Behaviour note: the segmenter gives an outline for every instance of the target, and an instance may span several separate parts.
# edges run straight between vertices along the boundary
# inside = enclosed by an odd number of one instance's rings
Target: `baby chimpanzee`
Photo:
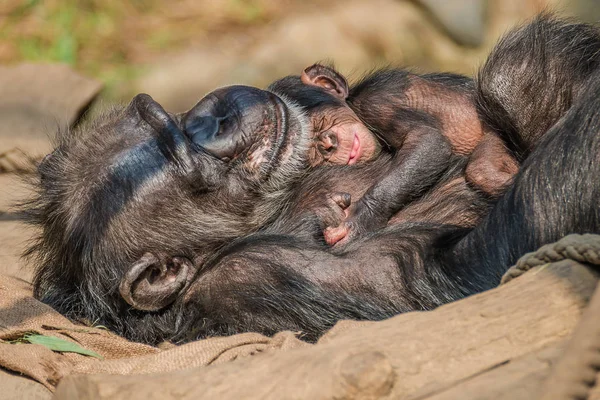
[[[473,97],[474,87],[472,80],[456,74],[442,73],[419,75],[400,69],[385,69],[371,73],[351,88],[344,77],[333,68],[315,63],[303,71],[300,77],[290,76],[273,83],[269,89],[296,101],[307,113],[312,124],[313,142],[308,155],[311,165],[334,164],[350,165],[370,161],[386,153],[391,157],[391,166],[363,196],[346,209],[346,216],[339,226],[328,226],[325,230],[325,238],[328,243],[346,242],[364,233],[376,230],[386,225],[390,218],[412,200],[427,191],[439,178],[456,157],[469,157],[464,177],[472,186],[492,197],[499,197],[518,169],[518,163],[505,147],[503,141],[480,121]]]

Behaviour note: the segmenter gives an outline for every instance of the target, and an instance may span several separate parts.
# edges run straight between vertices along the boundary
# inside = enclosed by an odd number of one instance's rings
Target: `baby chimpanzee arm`
[[[331,245],[340,240],[348,241],[365,233],[379,229],[387,225],[388,220],[414,198],[421,195],[438,181],[440,176],[448,166],[452,156],[452,149],[448,140],[437,125],[437,121],[430,116],[410,109],[410,114],[398,118],[402,123],[402,131],[389,129],[385,130],[392,133],[383,138],[392,148],[393,156],[389,167],[361,198],[348,209],[348,215],[345,221],[338,227],[327,228],[325,232],[326,239]]]

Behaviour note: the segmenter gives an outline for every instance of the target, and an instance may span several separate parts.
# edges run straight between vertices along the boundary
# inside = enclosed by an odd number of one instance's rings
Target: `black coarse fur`
[[[337,104],[331,96],[323,91],[307,85],[302,84],[300,76],[294,76],[292,75],[279,79],[268,86],[268,90],[288,96],[304,107],[308,109],[334,105]]]
[[[347,101],[350,106],[370,129],[381,138],[387,141],[393,140],[395,136],[402,136],[402,132],[412,130],[411,123],[417,125],[429,125],[443,132],[440,115],[436,115],[419,107],[411,106],[406,98],[408,92],[414,84],[413,79],[417,78],[440,88],[439,93],[431,95],[434,99],[438,98],[441,92],[446,92],[446,96],[451,96],[455,93],[469,98],[474,95],[475,84],[471,78],[453,73],[434,73],[419,75],[405,69],[393,68],[386,68],[373,71],[351,86]],[[427,103],[428,98],[421,98],[422,103]],[[395,146],[400,147],[401,141]]]
[[[583,84],[585,88],[572,107],[538,142],[528,158],[524,162],[513,186],[502,198],[480,225],[455,250],[456,261],[467,265],[478,259],[480,269],[497,273],[497,278],[524,253],[532,251],[544,244],[555,241],[570,233],[600,233],[600,164],[600,71],[595,71]],[[569,53],[564,52],[563,57],[569,57]]]
[[[571,106],[573,102],[589,82],[589,77],[600,67],[600,33],[595,26],[555,18],[550,14],[542,14],[531,23],[510,32],[502,38],[479,72],[478,79],[478,105],[481,115],[488,125],[501,136],[520,161],[527,157],[539,140]]]
[[[478,87],[482,116],[520,150],[524,163],[511,188],[501,197],[481,224],[472,231],[446,223],[411,218],[357,240],[340,251],[332,251],[317,241],[307,232],[295,232],[286,221],[234,241],[226,226],[216,225],[220,237],[213,237],[208,222],[199,227],[198,221],[215,221],[219,224],[245,224],[231,192],[224,191],[218,196],[196,192],[193,203],[168,174],[156,191],[166,199],[151,209],[131,207],[113,217],[136,221],[132,228],[123,232],[117,222],[110,242],[93,242],[94,227],[85,230],[88,214],[77,212],[90,206],[85,183],[98,171],[93,168],[78,171],[90,161],[75,159],[81,153],[62,150],[73,147],[98,146],[108,136],[73,136],[41,166],[40,196],[29,206],[29,221],[42,228],[42,237],[30,251],[38,260],[34,285],[36,296],[70,318],[103,324],[128,338],[153,344],[164,340],[185,341],[201,337],[255,331],[269,334],[286,329],[301,331],[307,340],[313,340],[334,323],[343,318],[375,320],[412,310],[427,310],[497,285],[502,274],[520,255],[571,233],[600,233],[600,74],[593,63],[582,60],[572,43],[585,36],[588,50],[600,45],[596,30],[586,25],[571,24],[545,16],[512,33],[495,48],[479,76]],[[193,259],[198,268],[194,280],[174,303],[150,313],[129,306],[119,295],[118,286],[129,264],[145,251],[158,250]],[[328,179],[339,184],[349,181],[355,186],[368,187],[382,164],[374,163],[351,173],[349,168],[315,169],[290,182],[286,203],[277,206],[293,217],[306,215],[293,209],[305,207],[302,189],[326,184]],[[470,207],[469,194],[458,181],[457,203],[426,196],[416,202],[430,201],[430,209],[452,205],[458,210]],[[541,130],[532,129],[541,121],[555,121]],[[269,201],[268,195],[251,199],[257,203]],[[552,79],[537,80],[538,69]],[[580,93],[572,98],[560,97],[563,93]],[[107,205],[98,201],[99,216]],[[546,66],[573,66],[557,68],[547,71]],[[524,86],[540,89],[530,93]],[[145,193],[135,192],[135,201]],[[544,48],[542,65],[538,58]],[[502,117],[511,123],[502,125]]]

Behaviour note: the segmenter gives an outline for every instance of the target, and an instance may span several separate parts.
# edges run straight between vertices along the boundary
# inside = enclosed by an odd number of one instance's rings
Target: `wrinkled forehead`
[[[131,119],[125,109],[114,110],[88,125],[82,126],[79,131],[63,133],[59,140],[58,147],[39,166],[42,186],[47,193],[56,193],[56,207],[63,210],[61,214],[66,216],[67,230],[93,232],[95,237],[103,236],[111,222],[137,203],[147,203],[153,193],[170,189],[177,184],[177,173],[178,165],[168,158],[158,136],[150,133],[148,127],[142,123]]]
[[[149,139],[131,146],[123,148],[108,158],[104,167],[99,171],[97,183],[90,188],[89,201],[91,207],[100,206],[105,209],[104,218],[111,219],[114,213],[119,213],[127,204],[144,199],[146,195],[166,186],[175,179],[173,172],[174,166],[163,155],[155,139]]]
[[[158,248],[175,250],[192,246],[196,249],[208,248],[225,236],[236,236],[243,221],[232,218],[230,208],[236,205],[224,204],[221,187],[205,190],[202,181],[206,177],[200,172],[213,166],[209,161],[205,163],[203,158],[197,163],[198,169],[194,175],[190,175],[164,156],[154,138],[148,139],[120,149],[104,158],[104,164],[100,163],[99,168],[93,168],[88,178],[80,179],[75,184],[76,190],[68,191],[69,203],[73,205],[67,209],[72,225],[66,229],[73,234],[82,238],[92,247],[106,254],[111,254],[112,248],[127,252]],[[227,185],[224,177],[222,185]]]
[[[108,232],[110,227],[117,222],[124,229],[138,218],[132,210],[145,209],[157,209],[161,199],[165,197],[165,193],[176,191],[177,176],[173,172],[173,166],[162,155],[152,139],[132,146],[124,148],[114,154],[107,156],[103,164],[94,169],[96,174],[94,178],[80,181],[76,193],[81,203],[72,210],[74,216],[87,225],[86,232],[92,232],[97,239],[103,238]]]

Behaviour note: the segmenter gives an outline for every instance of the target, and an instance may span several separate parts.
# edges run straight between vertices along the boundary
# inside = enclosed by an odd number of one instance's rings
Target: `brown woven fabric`
[[[29,376],[50,388],[54,386],[60,378],[69,372],[77,364],[90,361],[88,357],[73,353],[56,353],[42,346],[22,343],[13,344],[8,342],[21,338],[25,334],[31,332],[57,337],[78,343],[83,347],[97,352],[107,360],[156,353],[158,349],[145,345],[130,342],[103,329],[93,328],[76,325],[46,305],[36,300],[32,296],[30,283],[13,278],[0,276],[0,341],[0,366]]]
[[[90,359],[76,365],[72,372],[81,373],[136,374],[143,374],[161,372],[167,372],[221,363],[234,360],[238,358],[250,356],[274,349],[287,349],[307,346],[308,344],[297,339],[292,332],[287,331],[279,333],[272,338],[256,333],[246,333],[228,337],[219,337],[193,342],[153,354],[119,359],[101,362]]]
[[[164,350],[141,344],[128,341],[103,329],[86,327],[74,324],[51,308],[33,298],[30,283],[13,278],[0,276],[0,366],[13,371],[29,376],[52,390],[61,378],[72,373],[143,374],[157,372],[165,372],[220,363],[260,353],[273,349],[288,349],[308,345],[296,338],[292,332],[282,332],[270,338],[257,333],[247,333],[229,337],[208,339]],[[103,356],[103,360],[72,353],[56,353],[40,345],[12,342],[31,332],[57,337],[74,342]]]

